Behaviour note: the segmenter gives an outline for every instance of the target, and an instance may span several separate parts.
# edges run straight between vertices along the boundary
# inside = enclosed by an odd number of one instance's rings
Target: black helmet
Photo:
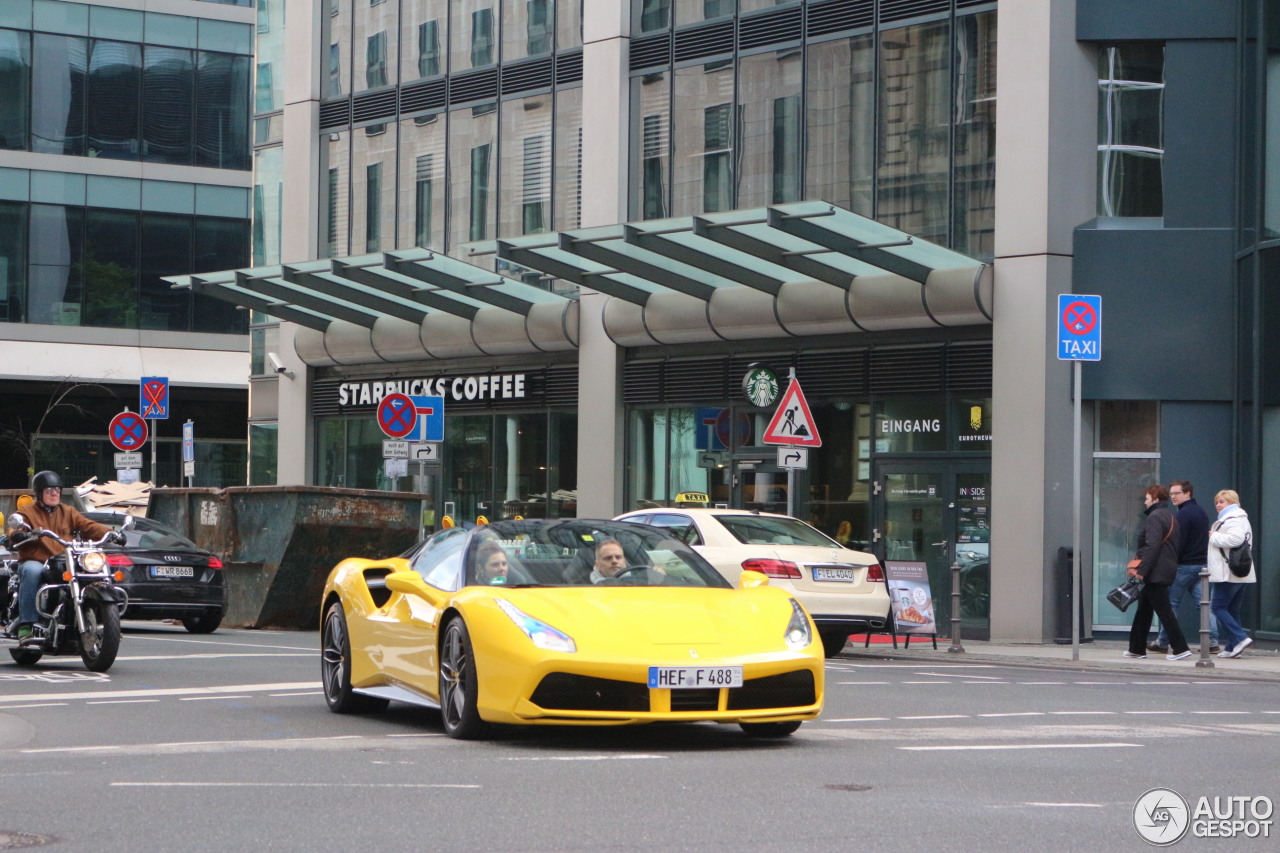
[[[55,488],[62,489],[63,485],[60,477],[56,472],[46,470],[36,473],[32,481],[32,489],[38,499],[46,488]]]

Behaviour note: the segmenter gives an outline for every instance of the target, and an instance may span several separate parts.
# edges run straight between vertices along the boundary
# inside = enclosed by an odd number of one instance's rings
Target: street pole
[[[795,470],[792,468],[787,468],[787,510],[786,515],[795,517]],[[796,377],[795,372],[795,368],[791,367],[788,371],[788,377],[790,381],[794,381]]]
[[[1074,397],[1073,408],[1073,520],[1072,559],[1072,605],[1070,609],[1072,635],[1072,661],[1078,661],[1080,654],[1081,589],[1081,436],[1082,429],[1081,378],[1081,361],[1077,360],[1073,362]]]

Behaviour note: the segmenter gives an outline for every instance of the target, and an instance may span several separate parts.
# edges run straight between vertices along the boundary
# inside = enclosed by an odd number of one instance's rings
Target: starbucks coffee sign
[[[753,363],[749,368],[743,380],[743,390],[748,400],[757,407],[767,407],[774,406],[777,402],[780,391],[779,381],[775,373],[770,368]]]

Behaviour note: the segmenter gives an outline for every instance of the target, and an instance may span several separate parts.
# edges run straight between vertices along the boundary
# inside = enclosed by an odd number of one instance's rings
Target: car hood
[[[647,649],[674,645],[713,648],[724,654],[739,654],[751,651],[776,651],[783,648],[783,633],[792,615],[791,596],[783,590],[769,587],[747,590],[725,589],[682,589],[666,587],[607,587],[504,589],[502,596],[526,613],[574,637],[581,650],[592,649],[620,654],[642,652]]]

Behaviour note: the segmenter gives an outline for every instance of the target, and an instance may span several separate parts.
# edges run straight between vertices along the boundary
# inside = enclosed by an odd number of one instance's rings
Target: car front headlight
[[[784,634],[784,639],[788,648],[794,651],[802,651],[812,643],[812,634],[809,620],[802,607],[796,599],[792,598],[790,600],[793,612]]]
[[[542,621],[528,615],[505,599],[497,599],[496,603],[530,639],[534,645],[545,650],[570,653],[576,652],[576,644],[571,637]]]

